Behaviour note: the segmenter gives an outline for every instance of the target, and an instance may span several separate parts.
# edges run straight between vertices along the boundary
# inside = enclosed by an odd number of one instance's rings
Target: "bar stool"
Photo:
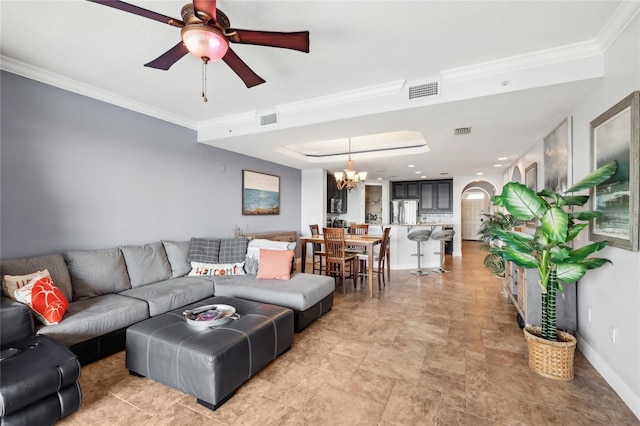
[[[427,275],[429,272],[421,270],[421,246],[422,242],[427,241],[431,235],[432,230],[428,229],[421,229],[410,232],[407,236],[407,238],[412,241],[416,241],[417,245],[417,258],[418,256],[417,265],[417,270],[410,273],[418,275]]]
[[[433,254],[440,254],[440,263],[439,268],[433,268],[432,270],[437,273],[449,273],[449,271],[444,269],[445,243],[447,241],[451,241],[455,232],[453,229],[444,229],[434,233],[430,236],[434,240],[440,241],[440,253],[436,252]]]

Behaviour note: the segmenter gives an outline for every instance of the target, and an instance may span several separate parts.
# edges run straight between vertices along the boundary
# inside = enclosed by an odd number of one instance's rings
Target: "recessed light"
[[[501,157],[497,159],[500,161],[504,161],[508,159],[508,157]]]
[[[440,172],[440,175],[445,176],[449,174],[448,172]]]
[[[424,175],[421,176],[422,179],[426,179],[426,176]]]
[[[381,179],[383,178],[379,177],[375,180],[383,180]]]
[[[416,171],[415,174],[420,174],[423,172],[420,171]]]
[[[480,172],[476,173],[476,175],[480,176],[484,174],[483,172]]]
[[[502,167],[502,164],[494,164],[493,167]]]
[[[409,164],[408,166],[409,168],[413,168],[416,166],[413,164]]]

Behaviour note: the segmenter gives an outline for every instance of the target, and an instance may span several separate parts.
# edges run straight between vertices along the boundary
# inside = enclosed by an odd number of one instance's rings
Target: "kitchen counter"
[[[417,270],[417,242],[409,240],[407,236],[411,231],[420,228],[428,227],[432,228],[432,232],[436,232],[442,229],[454,226],[452,222],[446,221],[444,222],[428,222],[412,225],[392,224],[384,226],[391,226],[390,241],[391,246],[390,259],[390,268],[403,270],[410,269]],[[437,268],[439,264],[440,241],[430,239],[421,243],[421,268],[426,269]]]

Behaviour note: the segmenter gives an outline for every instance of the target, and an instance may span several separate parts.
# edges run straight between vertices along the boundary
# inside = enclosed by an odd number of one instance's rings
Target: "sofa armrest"
[[[0,299],[0,344],[3,348],[20,339],[34,335],[35,331],[33,317],[27,306],[21,303],[15,301],[7,297],[2,296]]]

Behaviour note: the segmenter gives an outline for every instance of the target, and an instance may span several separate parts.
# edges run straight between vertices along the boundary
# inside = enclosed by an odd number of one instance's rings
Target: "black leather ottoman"
[[[15,341],[3,349],[3,359],[0,363],[0,381],[1,425],[50,425],[78,410],[81,404],[82,395],[78,380],[81,370],[77,357],[62,344],[46,336],[32,336]]]
[[[266,365],[292,346],[294,331],[293,311],[287,308],[239,299],[219,296],[204,300],[143,321],[128,328],[126,338],[126,366],[132,374],[141,375],[196,397],[198,402],[214,411],[234,394],[236,389]],[[185,310],[212,304],[225,304],[235,307],[240,319],[202,330],[188,325],[183,315]]]

